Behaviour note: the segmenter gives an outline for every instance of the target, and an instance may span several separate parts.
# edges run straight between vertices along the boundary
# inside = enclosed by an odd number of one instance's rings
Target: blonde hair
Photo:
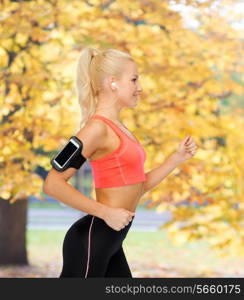
[[[95,112],[99,91],[103,89],[104,85],[103,86],[104,80],[107,76],[113,76],[117,78],[121,78],[125,63],[125,59],[129,60],[134,62],[134,59],[127,53],[114,49],[107,49],[103,51],[97,49],[93,47],[85,47],[81,52],[80,56],[78,60],[76,78],[76,90],[78,95],[78,99],[81,109],[81,122],[80,127],[82,128],[85,124],[91,115]]]

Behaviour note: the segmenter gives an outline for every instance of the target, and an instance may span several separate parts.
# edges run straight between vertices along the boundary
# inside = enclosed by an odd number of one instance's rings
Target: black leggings
[[[59,278],[66,277],[128,277],[133,278],[123,250],[122,244],[134,219],[134,215],[131,222],[121,230],[117,231],[108,226],[104,220],[93,215],[87,214],[73,224],[66,233],[63,243],[63,267]]]

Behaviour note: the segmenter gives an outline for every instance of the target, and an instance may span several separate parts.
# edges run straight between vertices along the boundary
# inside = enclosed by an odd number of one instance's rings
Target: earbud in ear
[[[116,85],[116,83],[112,82],[111,84],[114,88]]]

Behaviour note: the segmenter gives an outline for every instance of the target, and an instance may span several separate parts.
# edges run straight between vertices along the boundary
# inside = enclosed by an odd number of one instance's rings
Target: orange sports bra
[[[144,164],[146,157],[146,153],[140,143],[130,137],[125,133],[111,120],[104,117],[100,115],[95,114],[90,118],[97,118],[102,120],[111,127],[120,138],[120,145],[112,152],[102,157],[95,160],[87,160],[90,164],[95,184],[95,188],[101,188],[122,186],[132,184],[138,183],[146,180],[144,169]]]

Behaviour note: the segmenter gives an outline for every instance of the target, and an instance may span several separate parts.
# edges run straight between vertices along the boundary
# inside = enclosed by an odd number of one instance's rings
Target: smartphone
[[[58,153],[52,160],[51,162],[53,167],[60,171],[65,170],[69,163],[72,158],[73,157],[78,153],[76,152],[80,152],[81,146],[81,144],[78,138],[74,136],[72,136],[69,141]]]

